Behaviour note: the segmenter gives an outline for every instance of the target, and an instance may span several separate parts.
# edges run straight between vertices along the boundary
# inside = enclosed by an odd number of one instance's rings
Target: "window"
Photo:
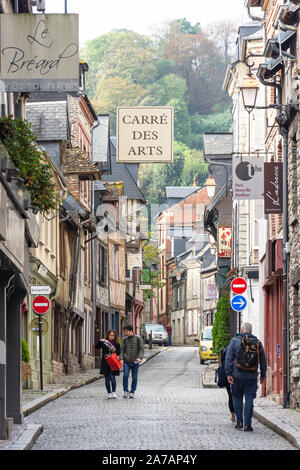
[[[113,245],[112,250],[112,278],[116,280],[119,280],[119,248],[117,245]]]
[[[88,354],[91,354],[92,344],[91,338],[92,336],[92,317],[91,313],[88,313]]]
[[[193,297],[196,297],[197,295],[197,275],[194,271],[193,276]]]
[[[86,332],[87,328],[87,312],[85,308],[84,312],[84,316],[83,331],[83,351],[86,352],[86,338],[87,330]]]
[[[65,232],[63,226],[60,225],[60,236],[59,240],[60,256],[60,273],[63,277],[64,276],[66,275],[66,260],[65,241]]]
[[[193,321],[194,319],[193,328],[193,334],[196,335],[198,334],[198,317],[197,310],[194,310],[194,316]]]
[[[192,334],[192,311],[188,311],[188,336],[191,336]]]
[[[99,247],[99,282],[104,285],[108,284],[107,283],[107,264],[108,266],[107,259],[107,249],[104,247],[100,245],[98,245]]]

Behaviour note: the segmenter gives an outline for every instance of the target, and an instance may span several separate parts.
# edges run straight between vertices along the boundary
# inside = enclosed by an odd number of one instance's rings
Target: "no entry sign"
[[[245,279],[240,277],[236,277],[231,283],[231,290],[236,294],[242,294],[246,291],[247,287],[247,283]]]
[[[33,309],[35,313],[40,314],[44,314],[49,310],[50,304],[49,299],[44,296],[38,296],[33,300],[32,305]]]

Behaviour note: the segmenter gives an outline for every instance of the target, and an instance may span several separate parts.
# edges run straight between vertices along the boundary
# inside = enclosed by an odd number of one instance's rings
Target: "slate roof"
[[[190,195],[194,192],[202,188],[200,187],[196,187],[192,186],[194,187],[165,187],[166,197],[167,199],[172,198],[176,198],[183,199]]]
[[[117,182],[122,181],[124,189],[124,196],[127,196],[128,199],[133,199],[142,201],[143,203],[147,203],[144,196],[137,184],[138,178],[138,164],[125,164],[116,162],[116,138],[112,136],[110,140],[111,156],[111,174],[103,174],[101,179],[103,183],[108,182]]]
[[[40,141],[48,141],[67,140],[67,105],[66,101],[57,101],[53,102],[28,102],[26,105],[26,117],[28,122],[32,123],[34,132]]]

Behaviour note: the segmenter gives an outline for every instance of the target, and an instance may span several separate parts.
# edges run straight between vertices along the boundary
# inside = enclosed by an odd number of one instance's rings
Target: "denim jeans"
[[[133,362],[129,362],[131,363],[124,362],[123,369],[123,387],[124,391],[128,392],[128,382],[130,371],[131,369],[132,373],[132,381],[130,393],[134,393],[136,391],[138,374],[139,366],[140,365]]]
[[[244,423],[244,426],[250,427],[253,413],[253,401],[256,396],[257,386],[257,381],[255,378],[254,380],[250,379],[240,380],[234,379],[234,383],[231,388],[232,392],[234,408],[236,417],[238,423]],[[243,411],[243,398],[245,395],[245,407]],[[242,418],[244,414],[244,419]]]
[[[109,375],[105,375],[105,385],[108,393],[115,392],[116,390],[116,380],[115,376],[110,373]]]

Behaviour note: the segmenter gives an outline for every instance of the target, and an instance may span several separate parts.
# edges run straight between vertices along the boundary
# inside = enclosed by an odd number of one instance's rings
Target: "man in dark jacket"
[[[124,398],[134,398],[134,394],[136,390],[137,386],[137,382],[139,365],[142,360],[144,353],[144,345],[142,339],[138,336],[134,334],[132,325],[126,325],[123,329],[126,336],[123,339],[121,347],[120,361],[123,366],[123,380]],[[129,393],[128,386],[128,382],[130,371],[132,371],[132,380],[131,389]]]
[[[253,431],[251,423],[253,412],[253,401],[256,396],[257,386],[258,366],[258,362],[260,367],[260,380],[261,384],[264,384],[266,373],[266,359],[264,350],[262,344],[260,344],[259,360],[254,368],[254,370],[243,370],[238,367],[236,361],[243,337],[258,339],[252,334],[252,325],[249,323],[243,323],[241,327],[241,333],[238,333],[231,341],[228,347],[225,360],[225,371],[227,379],[231,386],[234,407],[236,415],[237,423],[235,427],[238,429],[243,429],[243,422],[244,424],[244,431]],[[243,414],[243,398],[245,395],[245,408]]]

